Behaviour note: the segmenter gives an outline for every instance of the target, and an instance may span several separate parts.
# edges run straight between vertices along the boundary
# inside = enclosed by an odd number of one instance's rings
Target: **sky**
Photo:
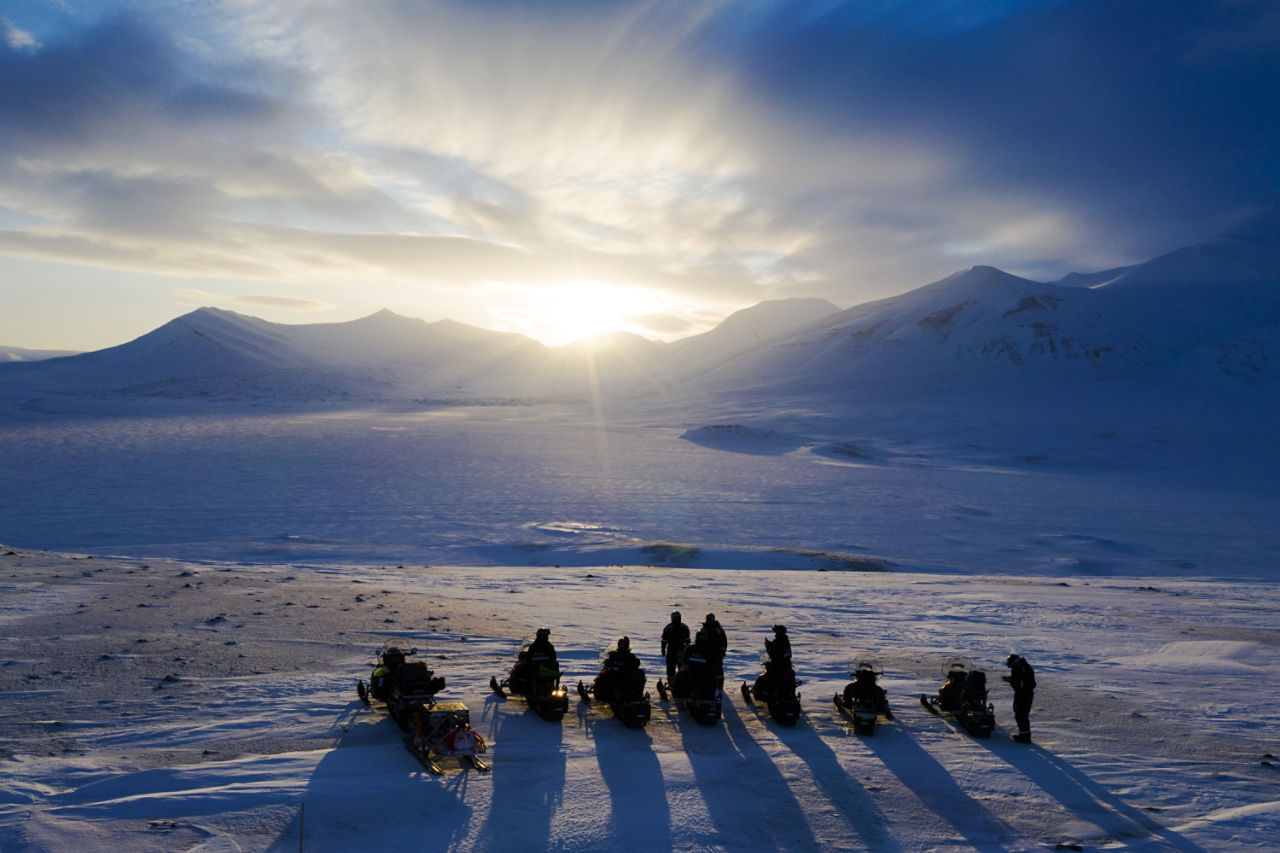
[[[857,2],[398,0],[0,0],[0,345],[85,351],[121,343],[205,304],[285,323],[339,322],[381,310],[526,334],[552,345],[617,328],[664,340],[694,334],[765,298],[822,297],[843,308],[906,291],[979,263],[1042,281],[1138,262],[1201,241],[1280,198],[1280,6],[1271,0],[991,0],[861,0]]]

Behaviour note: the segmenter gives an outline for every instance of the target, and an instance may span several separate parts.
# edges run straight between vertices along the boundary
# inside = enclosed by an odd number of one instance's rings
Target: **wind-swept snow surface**
[[[6,707],[0,719],[0,847],[13,853],[78,849],[339,851],[357,849],[544,850],[1037,850],[1052,849],[1271,850],[1280,827],[1280,779],[1279,588],[1274,584],[1125,579],[1101,581],[832,572],[484,568],[258,567],[73,557],[13,551],[0,556],[0,686]],[[672,608],[694,623],[713,610],[729,632],[724,719],[706,728],[655,696],[654,717],[645,730],[627,730],[604,710],[576,702],[560,725],[543,721],[518,700],[488,693],[488,676],[504,674],[516,641],[542,623],[550,626],[568,682],[592,678],[607,642],[628,633],[652,679],[661,673],[656,639]],[[364,708],[354,693],[374,650],[389,637],[406,637],[448,682],[440,700],[464,702],[489,746],[490,775],[449,767],[444,777],[430,776],[400,744],[400,732],[381,710]],[[806,714],[795,728],[780,728],[737,695],[738,684],[755,676],[763,639],[777,621],[789,625]],[[919,694],[937,692],[945,660],[958,653],[987,668],[999,728],[980,741],[920,707]],[[868,737],[852,734],[830,704],[847,681],[846,663],[863,653],[879,658],[895,718]],[[1040,685],[1032,715],[1035,745],[1011,743],[1010,690],[996,678],[1011,649],[1033,661]]]

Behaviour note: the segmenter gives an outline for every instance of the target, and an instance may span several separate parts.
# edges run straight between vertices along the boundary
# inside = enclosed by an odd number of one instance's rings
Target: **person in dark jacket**
[[[1031,743],[1031,736],[1029,714],[1033,703],[1036,684],[1033,667],[1020,655],[1012,654],[1006,659],[1006,664],[1010,669],[1010,674],[1002,678],[1010,683],[1014,691],[1013,712],[1018,729],[1018,733],[1012,739],[1019,743]]]
[[[708,613],[698,633],[704,636],[707,654],[716,656],[717,663],[722,662],[727,651],[727,637],[723,628],[713,613]]]
[[[558,681],[558,665],[555,647],[550,640],[550,630],[542,626],[537,631],[533,640],[518,654],[517,662],[509,674],[509,683],[513,691],[526,695],[532,688],[534,680],[539,676],[552,677]]]
[[[688,625],[682,622],[681,612],[675,611],[671,613],[671,621],[663,630],[661,637],[661,652],[666,661],[667,679],[668,685],[673,680],[683,658],[684,652],[690,642],[690,631]]]
[[[777,662],[785,662],[791,659],[791,646],[785,625],[778,624],[773,626],[774,638],[770,639],[766,638],[765,643],[766,652],[770,660]]]
[[[702,646],[709,661],[718,673],[716,683],[719,689],[723,689],[723,663],[727,650],[727,637],[723,628],[713,613],[708,613],[703,624],[698,630],[695,640],[701,639]]]
[[[629,637],[624,636],[618,640],[615,646],[606,656],[601,670],[594,683],[595,696],[609,702],[616,692],[623,699],[630,693],[638,693],[643,691],[645,677],[639,660],[631,650]]]

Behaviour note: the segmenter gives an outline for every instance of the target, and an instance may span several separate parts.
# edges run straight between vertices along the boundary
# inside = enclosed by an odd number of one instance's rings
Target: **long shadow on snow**
[[[579,701],[577,711],[579,724],[593,743],[602,778],[609,792],[611,807],[608,830],[605,842],[610,850],[627,851],[673,850],[670,814],[662,768],[654,749],[651,735],[644,729],[628,729],[600,706],[590,707]]]
[[[684,748],[718,837],[690,839],[686,846],[714,846],[734,850],[768,850],[791,851],[820,849],[804,812],[785,779],[768,754],[752,737],[726,695],[723,705],[723,722],[714,726],[702,726],[681,711],[677,720]]]
[[[862,787],[852,780],[850,774],[840,762],[834,752],[802,716],[800,724],[794,728],[776,727],[773,732],[809,769],[813,781],[836,810],[841,814],[869,849],[879,851],[899,851],[903,847],[888,833],[886,817]]]
[[[482,717],[490,723],[481,733],[493,747],[491,765],[492,793],[488,817],[474,849],[483,851],[550,850],[553,819],[563,800],[566,776],[566,760],[561,723],[544,720],[522,700],[508,700],[491,693],[486,699]]]
[[[1117,795],[1068,762],[1037,745],[982,743],[995,755],[1025,775],[1061,804],[1065,809],[1082,820],[1096,826],[1110,837],[1119,841],[1149,839],[1162,842],[1171,849],[1191,853],[1206,853],[1203,847],[1162,825],[1140,810],[1125,802]]]
[[[459,842],[469,830],[472,809],[463,802],[468,774],[476,771],[456,769],[448,763],[445,778],[432,776],[403,745],[404,732],[379,706],[369,710],[358,700],[352,700],[330,730],[338,740],[317,764],[299,799],[305,810],[298,812],[267,849],[269,853],[290,853],[299,849],[395,849],[427,842],[445,849]]]
[[[866,744],[889,770],[928,808],[949,824],[975,848],[986,849],[1020,839],[1019,833],[963,790],[949,771],[913,740],[904,726],[897,737],[872,736],[865,739]]]

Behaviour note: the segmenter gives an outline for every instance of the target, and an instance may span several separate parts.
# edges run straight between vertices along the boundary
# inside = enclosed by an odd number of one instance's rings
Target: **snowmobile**
[[[580,680],[577,685],[577,691],[583,702],[590,705],[602,702],[609,706],[614,716],[628,728],[640,728],[645,726],[651,717],[651,706],[649,694],[644,691],[646,675],[630,652],[628,638],[624,637],[615,644],[611,644],[601,655],[601,670],[590,687]]]
[[[407,733],[403,744],[433,774],[444,772],[437,759],[446,756],[456,756],[478,770],[487,771],[490,767],[478,755],[488,749],[482,737],[469,727],[469,710],[460,702],[436,703],[434,696],[445,687],[445,678],[434,675],[425,662],[407,660],[418,651],[403,640],[392,640],[382,645],[368,686],[362,679],[357,684],[358,697],[369,707],[376,701],[383,703],[389,715]]]
[[[767,652],[761,656],[762,672],[750,686],[744,681],[740,690],[746,703],[763,703],[767,708],[769,715],[781,725],[794,726],[801,715],[800,694],[795,690],[799,683],[796,679],[788,651],[787,658],[775,660]]]
[[[884,690],[877,684],[877,680],[883,673],[883,668],[873,659],[856,660],[850,664],[849,673],[854,680],[845,687],[843,693],[833,695],[833,702],[838,711],[852,723],[855,732],[859,734],[872,735],[878,718],[882,716],[889,721],[894,720]]]
[[[722,669],[718,661],[711,659],[696,645],[690,647],[685,658],[669,686],[660,680],[655,687],[663,700],[674,699],[700,724],[709,726],[715,724],[720,718],[722,710],[722,693],[720,686],[723,676]]]
[[[935,714],[949,713],[967,732],[976,737],[990,737],[995,725],[994,706],[988,701],[985,672],[966,658],[953,658],[944,669],[946,680],[935,697],[920,695],[921,704]]]
[[[517,654],[517,659],[506,678],[491,677],[490,686],[494,693],[505,698],[509,693],[522,696],[530,707],[543,719],[554,722],[560,721],[568,709],[568,691],[560,685],[561,672],[556,663],[553,650],[548,656],[535,646],[536,638],[530,637],[523,641]]]
[[[368,685],[362,680],[357,685],[358,696],[367,705],[372,705],[373,700],[383,702],[389,715],[402,727],[407,727],[409,713],[414,707],[432,703],[434,695],[445,687],[445,679],[434,674],[425,661],[409,661],[409,657],[417,654],[417,650],[404,640],[393,639],[386,642],[377,653],[377,660]]]

